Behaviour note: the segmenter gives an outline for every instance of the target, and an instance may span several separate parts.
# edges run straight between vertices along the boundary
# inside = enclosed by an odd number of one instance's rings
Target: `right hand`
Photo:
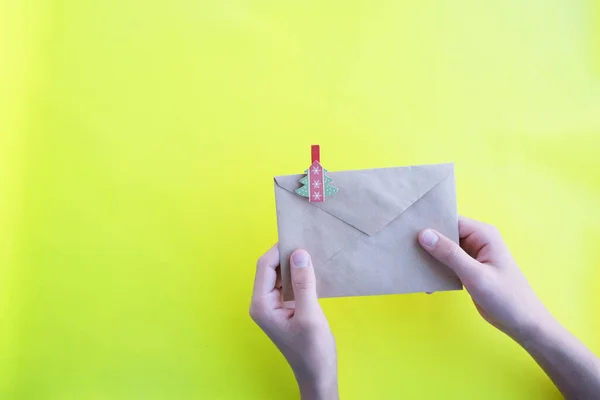
[[[516,340],[525,340],[536,332],[540,326],[553,319],[548,311],[534,292],[512,256],[498,230],[493,226],[462,217],[459,220],[460,246],[437,231],[430,229],[426,229],[420,232],[418,239],[422,247],[435,258],[453,270],[457,275],[470,295],[477,309],[483,318],[491,324]]]

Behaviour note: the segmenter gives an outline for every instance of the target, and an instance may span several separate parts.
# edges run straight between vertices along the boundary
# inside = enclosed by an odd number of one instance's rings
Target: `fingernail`
[[[421,242],[423,246],[430,248],[434,247],[437,243],[439,239],[438,235],[433,231],[428,229],[422,233],[421,238]]]
[[[307,267],[309,264],[309,255],[306,251],[302,250],[298,250],[293,254],[292,259],[293,264],[297,267]]]

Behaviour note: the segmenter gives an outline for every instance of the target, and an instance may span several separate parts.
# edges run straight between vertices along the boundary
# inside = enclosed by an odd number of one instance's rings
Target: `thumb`
[[[308,252],[302,249],[298,249],[292,253],[290,258],[292,287],[295,299],[295,304],[296,312],[301,312],[313,309],[319,307],[316,290],[316,280],[311,258]]]
[[[426,229],[421,231],[418,237],[419,242],[424,249],[436,259],[444,264],[454,271],[462,281],[465,276],[466,277],[477,271],[479,263],[469,255],[456,243],[440,233],[431,229]]]

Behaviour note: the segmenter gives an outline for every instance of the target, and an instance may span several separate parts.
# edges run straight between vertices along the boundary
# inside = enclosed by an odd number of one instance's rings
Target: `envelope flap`
[[[334,179],[332,185],[340,189],[335,195],[326,199],[324,203],[310,203],[311,206],[317,207],[369,235],[374,235],[407,209],[443,180],[454,173],[454,164],[449,164],[431,165],[334,172],[329,172],[328,176]],[[305,175],[287,175],[274,178],[277,185],[295,195],[294,190],[302,186],[298,181]]]

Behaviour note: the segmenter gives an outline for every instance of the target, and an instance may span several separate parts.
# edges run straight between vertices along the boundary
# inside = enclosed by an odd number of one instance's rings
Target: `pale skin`
[[[498,230],[490,225],[462,217],[459,221],[460,246],[433,229],[424,229],[416,238],[425,250],[456,273],[471,297],[478,311],[487,322],[506,334],[526,350],[551,379],[566,399],[600,400],[600,360],[585,346],[556,320],[537,297],[509,251]],[[303,250],[296,250],[291,257],[291,275],[296,303],[287,308],[281,297],[281,286],[276,273],[279,262],[278,248],[274,246],[258,260],[250,313],[252,317],[284,355],[294,372],[303,400],[323,400],[338,399],[337,360],[335,341],[317,298],[315,274],[309,254]]]

